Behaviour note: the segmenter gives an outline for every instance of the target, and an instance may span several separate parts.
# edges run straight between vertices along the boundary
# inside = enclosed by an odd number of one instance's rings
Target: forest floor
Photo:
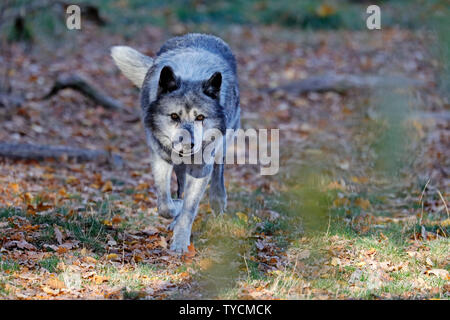
[[[429,50],[432,40],[424,33],[398,29],[375,31],[327,31],[305,32],[274,27],[231,27],[216,32],[230,44],[238,60],[243,128],[280,128],[280,172],[273,176],[261,176],[257,165],[227,165],[225,177],[229,201],[227,214],[215,217],[204,197],[193,227],[193,243],[188,254],[179,257],[168,250],[172,234],[167,229],[170,221],[157,215],[155,193],[142,124],[139,119],[138,90],[118,71],[109,55],[109,47],[119,44],[128,45],[153,56],[170,34],[157,27],[145,27],[131,37],[114,35],[88,24],[63,44],[38,43],[31,49],[21,44],[12,44],[8,73],[12,87],[28,99],[21,108],[0,111],[0,141],[34,143],[109,150],[122,155],[124,167],[66,161],[15,161],[3,159],[0,163],[0,299],[230,299],[448,299],[450,294],[449,217],[449,104],[437,87],[439,64]],[[298,94],[278,92],[268,94],[263,89],[331,71],[352,74],[397,74],[427,82],[426,88],[410,88]],[[39,100],[51,87],[57,75],[80,73],[127,107],[125,111],[107,111],[75,91],[65,89],[48,100]],[[181,24],[168,32],[193,31]]]

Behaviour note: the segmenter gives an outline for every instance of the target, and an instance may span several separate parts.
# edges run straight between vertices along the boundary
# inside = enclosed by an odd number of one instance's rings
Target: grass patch
[[[12,260],[8,259],[9,260],[2,260],[4,259],[0,260],[0,271],[11,273],[20,269],[20,267],[18,263]]]
[[[109,234],[116,239],[118,233],[123,230],[119,227],[113,229],[104,223],[115,214],[122,214],[121,210],[114,210],[108,200],[98,203],[94,203],[91,207],[75,212],[66,207],[59,208],[51,212],[46,212],[44,215],[39,213],[32,215],[16,208],[0,208],[0,219],[5,218],[12,218],[15,216],[25,217],[30,223],[34,225],[38,224],[43,226],[42,232],[37,244],[40,248],[43,244],[49,244],[56,243],[54,231],[54,224],[60,227],[69,235],[80,242],[84,246],[91,248],[95,251],[100,253],[104,252],[104,245],[107,240],[107,235]]]
[[[58,271],[58,265],[60,261],[60,259],[56,256],[50,256],[52,257],[45,258],[40,261],[39,260],[39,265],[43,268],[47,270],[51,273],[54,273]]]

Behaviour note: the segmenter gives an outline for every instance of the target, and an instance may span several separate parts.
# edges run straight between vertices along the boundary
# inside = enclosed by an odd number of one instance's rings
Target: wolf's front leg
[[[178,188],[177,191],[177,195],[178,199],[182,199],[183,197],[185,187],[186,173],[186,165],[184,164],[174,165],[174,170],[176,174],[177,180],[177,184]]]
[[[200,166],[192,165],[188,165],[186,172],[186,186],[183,205],[181,212],[174,220],[169,227],[173,232],[172,243],[170,249],[179,253],[187,252],[190,242],[191,230],[193,222],[197,213],[199,203],[209,182],[212,170],[212,165],[204,165]]]
[[[166,218],[172,218],[177,216],[181,210],[182,204],[182,200],[172,200],[170,190],[170,185],[171,177],[173,166],[164,160],[160,157],[154,152],[152,152],[152,162],[151,160],[152,172],[154,177],[156,190],[157,190],[157,200],[158,214]]]
[[[222,214],[226,210],[227,198],[225,186],[224,181],[224,164],[215,163],[211,179],[209,194],[209,201],[211,207],[215,213]]]

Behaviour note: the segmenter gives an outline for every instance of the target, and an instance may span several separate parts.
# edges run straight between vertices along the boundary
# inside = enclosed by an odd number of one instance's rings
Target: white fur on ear
[[[111,55],[115,62],[118,67],[126,77],[132,81],[137,87],[141,88],[146,74],[148,70],[153,64],[153,59],[127,46],[115,46],[111,48]]]

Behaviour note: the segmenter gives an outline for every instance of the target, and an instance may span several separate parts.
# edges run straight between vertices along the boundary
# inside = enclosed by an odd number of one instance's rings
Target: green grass
[[[39,265],[43,268],[44,268],[51,273],[54,273],[58,271],[58,267],[57,267],[60,261],[60,259],[56,256],[50,256],[52,257],[45,258],[40,261],[39,260]]]
[[[60,226],[64,230],[71,235],[83,245],[100,253],[104,252],[104,246],[107,241],[106,234],[110,234],[114,239],[122,229],[120,226],[114,229],[105,225],[103,221],[108,219],[117,214],[122,214],[122,210],[114,210],[111,206],[110,200],[106,200],[92,205],[84,210],[74,214],[67,207],[59,208],[51,212],[44,215],[39,214],[31,215],[17,209],[11,208],[0,208],[0,219],[18,216],[26,217],[32,224],[39,224],[43,226],[38,245],[39,247],[45,244],[55,244],[56,240],[54,232],[54,225]]]
[[[10,273],[16,271],[18,271],[20,268],[19,264],[16,262],[12,260],[5,260],[1,259],[0,262],[0,270],[4,272],[8,272]]]

